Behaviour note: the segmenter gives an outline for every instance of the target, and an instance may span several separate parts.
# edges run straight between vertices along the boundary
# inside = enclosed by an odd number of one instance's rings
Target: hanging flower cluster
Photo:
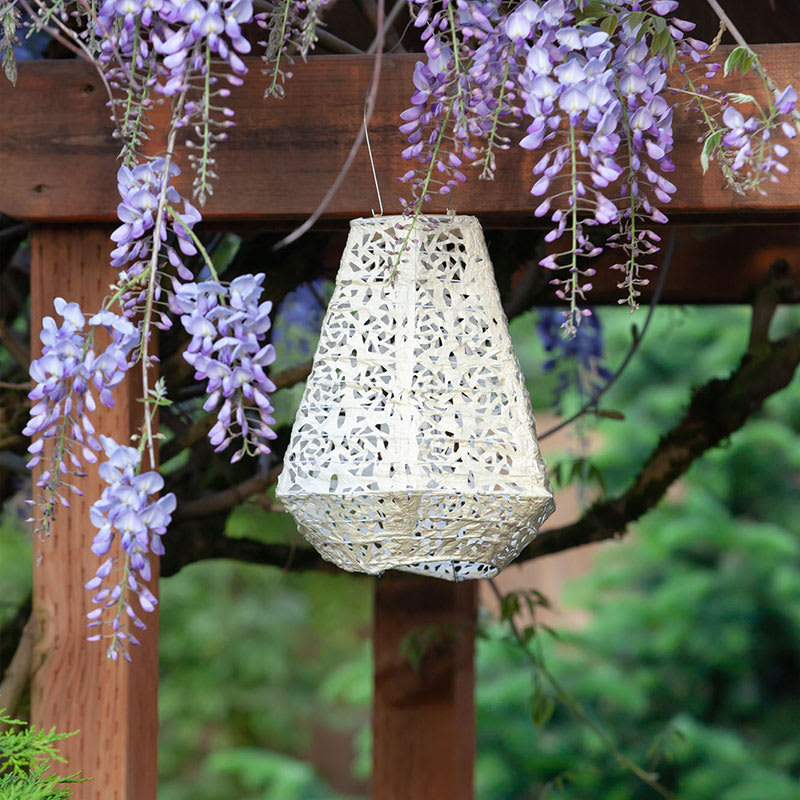
[[[574,387],[582,401],[594,396],[612,376],[604,361],[604,348],[603,331],[598,317],[593,314],[579,327],[574,337],[568,339],[561,335],[560,325],[563,319],[562,315],[556,308],[545,307],[538,309],[537,332],[546,352],[549,357],[542,366],[544,373],[554,373],[558,379],[553,393],[556,408],[563,412],[562,403],[565,394],[570,387]]]
[[[193,149],[189,159],[196,173],[194,189],[202,204],[212,191],[211,182],[215,177],[213,151],[217,143],[225,139],[234,112],[224,104],[231,90],[221,82],[238,86],[247,69],[240,56],[250,52],[251,46],[242,33],[242,26],[253,20],[252,0],[173,1],[105,0],[85,33],[100,40],[98,62],[110,86],[121,91],[112,98],[117,125],[117,135],[122,139],[124,164],[129,167],[136,162],[138,150],[149,129],[148,116],[156,99],[153,94],[174,98],[173,125],[192,128],[198,140],[186,142]]]
[[[291,67],[293,60],[292,54],[299,54],[304,60],[314,47],[318,38],[317,32],[321,22],[321,15],[328,4],[328,0],[275,0],[270,11],[255,15],[255,21],[266,33],[267,39],[258,43],[265,48],[263,60],[265,64],[268,83],[265,89],[265,97],[282,98],[285,94],[285,81],[293,75],[286,67]]]
[[[545,239],[554,245],[540,265],[555,271],[556,294],[568,304],[563,326],[567,335],[574,335],[582,317],[591,313],[582,307],[595,271],[587,261],[607,247],[620,249],[623,298],[634,309],[647,278],[640,273],[654,268],[649,259],[661,241],[651,224],[667,222],[662,209],[677,189],[667,175],[675,169],[670,159],[674,97],[668,68],[677,54],[683,59],[677,76],[689,81],[692,103],[703,102],[707,86],[693,78],[692,64],[703,70],[701,81],[714,75],[720,65],[705,64],[707,45],[689,36],[694,24],[674,16],[679,4],[673,0],[624,0],[602,7],[577,0],[525,0],[507,13],[499,0],[412,0],[416,26],[422,29],[426,60],[416,63],[411,107],[401,114],[409,144],[402,156],[420,163],[399,179],[412,184],[411,198],[404,203],[416,219],[434,189],[448,195],[465,177],[461,168],[464,160],[479,167],[483,178],[493,177],[496,151],[508,146],[508,138],[500,135],[501,126],[525,123],[521,147],[542,153],[533,170],[531,194],[542,199],[534,215],[549,218],[553,227]],[[785,116],[795,109],[797,95],[789,86],[760,114],[747,120],[731,103],[756,101],[750,96],[709,95],[720,119],[712,141],[736,185],[752,188],[771,173],[784,171],[785,146],[766,144],[777,127],[790,138],[795,132]]]
[[[276,438],[270,426],[274,425],[273,408],[267,396],[276,389],[264,371],[275,359],[274,346],[262,343],[270,325],[271,302],[260,302],[264,274],[239,276],[228,286],[212,281],[177,285],[171,302],[185,329],[193,337],[183,357],[195,370],[195,378],[207,381],[206,390],[208,397],[203,407],[207,413],[217,409],[217,421],[208,434],[216,452],[226,449],[232,441],[241,438],[243,443],[230,460],[236,461],[246,454],[270,453],[266,441]]]
[[[229,284],[220,282],[213,263],[194,230],[202,217],[197,207],[180,195],[174,180],[182,173],[174,159],[178,133],[185,130],[195,196],[202,207],[216,178],[213,151],[234,121],[226,100],[248,70],[240,57],[252,50],[242,27],[254,21],[252,0],[105,0],[99,4],[33,0],[41,15],[34,25],[55,25],[95,59],[109,93],[116,134],[122,145],[118,182],[120,200],[111,263],[118,276],[105,307],[87,322],[77,304],[58,299],[55,308],[65,319],[60,328],[51,318],[44,319],[42,357],[31,366],[34,405],[26,433],[33,436],[30,465],[47,462],[39,481],[46,497],[38,512],[40,528],[48,532],[58,501],[67,506],[66,488],[81,492],[73,481],[83,475],[83,461],[94,462],[102,445],[108,460],[98,469],[108,485],[90,512],[98,531],[92,549],[98,557],[107,556],[86,588],[94,592],[91,626],[110,625],[110,632],[91,635],[93,641],[109,638],[108,656],[129,658],[127,644],[138,643],[124,621],[143,628],[129,598],[135,594],[142,609],[151,611],[156,600],[145,584],[150,578],[149,554],[162,554],[161,539],[175,507],[174,494],[155,499],[164,482],[154,469],[155,409],[168,402],[162,380],[151,386],[148,370],[158,360],[151,352],[151,327],[170,328],[169,307],[180,316],[191,338],[185,357],[207,386],[206,412],[216,411],[217,421],[208,435],[217,452],[241,439],[233,458],[267,452],[274,422],[268,394],[275,388],[264,372],[274,359],[274,350],[268,342],[270,302],[261,302],[263,276],[241,276]],[[136,448],[97,433],[88,416],[95,407],[94,390],[105,405],[113,405],[111,391],[137,362],[142,370],[144,421]],[[312,47],[323,1],[276,8],[259,20],[273,26],[302,19],[296,26],[303,56]],[[157,158],[143,155],[140,147],[153,131],[148,114],[168,97],[172,110],[165,148]],[[97,355],[93,341],[97,329],[106,328],[112,343]],[[200,258],[209,279],[196,283],[191,259]],[[292,37],[284,35],[276,54],[284,55]],[[143,466],[149,450],[150,471]],[[5,15],[17,25],[17,14]],[[14,41],[15,30],[4,33]]]
[[[87,321],[78,304],[56,297],[55,310],[64,320],[60,326],[49,316],[43,319],[40,337],[43,347],[41,357],[31,363],[30,372],[35,386],[29,394],[32,405],[29,421],[22,434],[34,438],[28,449],[31,456],[28,466],[33,467],[44,460],[45,467],[39,476],[38,484],[44,491],[45,499],[42,511],[40,529],[47,536],[58,502],[69,508],[66,489],[81,493],[71,480],[83,476],[83,461],[93,463],[97,461],[94,451],[101,450],[89,415],[96,409],[95,391],[103,405],[110,408],[114,406],[112,390],[121,383],[131,365],[131,352],[139,342],[139,332],[129,320],[107,310],[94,315]],[[93,345],[97,328],[105,328],[112,340],[104,350],[97,352]]]
[[[265,30],[266,95],[282,97],[294,54],[305,57],[314,44],[326,0],[277,0],[255,16],[252,0],[31,0],[38,17],[31,27],[53,28],[96,61],[107,89],[123,162],[117,175],[120,198],[111,264],[118,276],[102,309],[87,319],[77,304],[58,298],[55,309],[64,321],[43,320],[42,356],[32,364],[31,467],[42,462],[40,530],[48,531],[58,502],[69,505],[66,495],[102,446],[108,460],[99,468],[108,485],[91,512],[99,531],[92,549],[104,561],[88,588],[95,593],[91,624],[112,626],[91,639],[110,638],[109,656],[129,658],[126,646],[136,640],[123,621],[142,626],[129,599],[134,593],[144,611],[156,603],[147,587],[151,554],[161,554],[160,540],[176,504],[173,495],[155,498],[164,485],[154,468],[155,408],[167,402],[163,382],[150,382],[152,327],[170,327],[169,309],[179,316],[190,340],[185,357],[208,394],[204,411],[217,414],[209,438],[217,452],[238,441],[233,458],[268,452],[274,422],[269,395],[275,388],[265,372],[276,356],[269,341],[271,304],[261,300],[264,275],[245,275],[223,283],[195,230],[216,178],[214,152],[234,122],[228,99],[248,71],[242,57],[252,50],[244,29],[253,22]],[[410,0],[413,20],[425,50],[414,71],[410,107],[401,114],[408,170],[401,178],[411,189],[403,204],[415,223],[433,195],[451,195],[474,166],[481,178],[492,179],[499,154],[519,138],[522,148],[539,152],[530,183],[538,217],[549,220],[548,253],[540,263],[554,272],[555,293],[567,303],[562,329],[572,336],[590,312],[582,307],[594,273],[591,259],[607,247],[618,249],[623,301],[635,307],[660,239],[653,226],[666,220],[664,208],[677,188],[672,180],[673,111],[679,104],[697,113],[703,124],[701,165],[718,164],[734,192],[758,191],[785,172],[786,140],[795,137],[796,90],[774,87],[765,75],[766,98],[708,89],[707,81],[719,71],[761,69],[754,52],[743,46],[733,51],[723,66],[710,63],[707,46],[690,35],[694,26],[678,16],[677,0],[525,0],[509,5],[496,0]],[[96,434],[90,418],[97,402],[113,405],[112,391],[135,364],[141,369],[144,422],[135,447]],[[20,19],[15,0],[0,0],[0,59],[7,74],[14,79],[13,51]],[[142,143],[155,133],[149,117],[156,102],[172,105],[166,139],[149,148],[160,156],[144,156]],[[179,134],[189,150],[193,197],[184,199],[175,182],[182,172],[174,160]],[[597,335],[590,321],[580,358],[596,359]]]
[[[117,247],[111,252],[111,266],[126,267],[120,277],[130,287],[120,299],[125,313],[130,316],[142,310],[147,300],[147,291],[154,249],[157,257],[162,250],[168,263],[184,277],[192,278],[192,273],[184,266],[181,255],[190,257],[198,252],[191,238],[193,226],[202,219],[196,208],[181,198],[170,179],[180,174],[180,169],[173,162],[168,165],[164,157],[140,164],[133,169],[122,165],[118,172],[118,188],[121,198],[117,213],[122,224],[110,235]],[[155,303],[161,299],[160,283],[157,275],[153,290]],[[170,324],[165,315],[161,314],[159,324],[165,328]],[[167,241],[170,228],[174,234],[176,247]],[[157,213],[159,215],[158,240],[154,240]],[[157,196],[163,191],[163,201]],[[182,202],[183,210],[178,212]]]
[[[90,627],[109,626],[111,631],[92,634],[89,641],[108,639],[108,656],[116,661],[120,654],[127,660],[131,660],[125,643],[139,644],[135,635],[122,629],[121,623],[124,614],[131,619],[134,626],[141,629],[146,628],[127,598],[127,590],[137,595],[140,607],[146,612],[152,612],[158,601],[145,583],[151,579],[151,568],[148,554],[162,555],[164,551],[160,537],[165,533],[176,505],[175,494],[169,493],[158,499],[153,498],[164,486],[164,479],[155,471],[137,473],[142,455],[137,449],[117,444],[111,437],[100,436],[107,460],[99,468],[100,477],[108,484],[99,500],[94,503],[90,512],[92,524],[99,529],[91,548],[96,557],[105,557],[94,577],[86,585],[86,589],[93,592],[92,603],[99,606],[87,614]],[[118,536],[121,553],[109,555],[113,541]],[[109,610],[112,619],[103,619]]]

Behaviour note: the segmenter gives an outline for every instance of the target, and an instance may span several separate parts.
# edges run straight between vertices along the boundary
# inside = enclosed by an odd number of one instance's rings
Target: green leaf
[[[709,165],[714,152],[718,149],[721,143],[723,131],[719,130],[709,135],[704,142],[700,157],[701,166],[704,174],[708,171]]]
[[[755,54],[747,47],[738,46],[729,55],[725,62],[723,74],[726,78],[732,71],[738,71],[742,74],[746,74],[753,66],[756,60]]]
[[[665,28],[658,31],[652,38],[650,46],[650,52],[653,54],[661,54],[667,49],[668,43],[672,41],[672,37],[668,29]]]
[[[19,43],[17,32],[17,27],[20,15],[12,3],[0,10],[2,14],[2,35],[0,35],[0,54],[2,54],[2,64],[5,75],[12,84],[16,85],[17,75],[16,61],[14,51],[14,46]]]
[[[510,593],[503,596],[501,603],[501,619],[505,621],[512,620],[520,610],[520,603],[518,593]]]
[[[630,27],[633,28],[641,26],[644,21],[646,16],[646,12],[630,12],[625,18]]]
[[[618,26],[618,18],[616,14],[610,14],[604,18],[600,24],[600,29],[611,37]]]
[[[737,104],[752,103],[756,102],[755,97],[746,93],[732,92],[727,94],[727,98],[732,102]]]
[[[555,709],[555,701],[552,696],[543,692],[538,687],[531,699],[531,715],[534,723],[539,727],[544,726],[551,717]]]

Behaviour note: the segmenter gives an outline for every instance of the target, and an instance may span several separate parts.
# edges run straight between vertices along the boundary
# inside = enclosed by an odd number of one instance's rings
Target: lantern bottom
[[[528,494],[484,493],[393,492],[389,494],[334,495],[330,494],[302,495],[278,494],[296,519],[301,533],[325,559],[345,570],[378,575],[391,568],[455,581],[493,577],[516,558],[524,547],[534,538],[540,526],[555,508],[551,493],[543,487]]]

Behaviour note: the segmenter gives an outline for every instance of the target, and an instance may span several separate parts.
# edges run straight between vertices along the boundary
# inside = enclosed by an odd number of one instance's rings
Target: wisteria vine
[[[249,274],[223,282],[195,230],[217,177],[215,155],[235,121],[228,101],[249,70],[243,58],[253,52],[252,31],[261,29],[266,96],[282,97],[294,58],[304,58],[314,47],[327,0],[272,0],[255,11],[252,0],[0,0],[0,60],[9,79],[16,80],[14,52],[24,31],[45,31],[96,64],[104,83],[120,149],[118,225],[110,265],[117,272],[102,308],[86,312],[66,297],[55,300],[56,315],[42,321],[42,355],[31,364],[30,467],[38,466],[39,503],[34,515],[39,534],[48,536],[59,504],[67,507],[87,464],[104,458],[98,469],[107,486],[90,510],[97,532],[91,549],[102,562],[86,588],[92,592],[91,641],[104,641],[110,659],[130,658],[129,645],[138,643],[133,629],[144,627],[138,611],[151,611],[157,602],[149,588],[151,557],[163,553],[161,540],[177,503],[157,471],[154,443],[156,410],[169,402],[163,380],[152,381],[154,328],[169,328],[177,316],[190,340],[183,356],[207,391],[204,411],[217,416],[208,437],[216,452],[234,445],[233,459],[268,453],[274,423],[267,369],[276,356],[269,340],[271,303],[262,301],[264,276]],[[786,140],[796,137],[796,90],[775,87],[750,49],[740,43],[723,64],[714,63],[713,48],[691,36],[694,25],[680,17],[677,0],[409,0],[410,15],[425,50],[414,71],[410,107],[400,115],[409,170],[400,178],[411,190],[401,203],[415,224],[435,194],[450,196],[474,168],[480,179],[493,179],[500,154],[516,144],[537,154],[529,191],[540,200],[533,214],[549,221],[548,253],[539,263],[552,271],[556,294],[566,303],[562,328],[568,336],[577,334],[595,270],[591,260],[608,247],[619,252],[621,301],[635,309],[660,240],[657,228],[673,193],[673,115],[676,107],[688,107],[699,121],[703,169],[717,163],[734,192],[759,191],[785,171]],[[119,442],[91,422],[98,403],[113,407],[114,390],[136,366],[141,373],[142,428],[133,441]],[[759,96],[709,89],[708,80],[718,74],[753,69],[761,76],[764,90]],[[170,104],[168,129],[157,132],[150,119],[156,104]],[[192,171],[192,198],[181,196],[175,181],[182,167]],[[188,150],[187,164],[175,163],[179,139]]]
[[[402,157],[416,163],[399,179],[410,184],[410,196],[402,202],[416,219],[434,193],[449,195],[465,179],[465,163],[478,168],[480,178],[493,179],[498,151],[511,147],[510,128],[525,127],[519,146],[539,154],[531,180],[531,194],[542,199],[533,213],[553,223],[545,239],[552,247],[539,264],[553,272],[556,295],[567,303],[562,326],[566,335],[575,336],[582,318],[592,313],[585,307],[595,269],[590,261],[608,247],[619,251],[621,302],[635,309],[661,238],[653,227],[667,221],[663,208],[677,189],[671,180],[674,106],[690,106],[704,126],[702,164],[718,161],[729,184],[738,192],[763,191],[762,184],[785,171],[786,146],[774,137],[793,138],[797,133],[789,115],[795,110],[798,95],[791,86],[777,92],[765,84],[764,97],[709,90],[707,82],[722,66],[712,62],[706,43],[689,36],[695,25],[676,16],[677,0],[528,0],[510,5],[496,0],[411,0],[415,26],[420,29],[427,60],[416,63],[411,105],[402,115],[401,132],[409,138]],[[755,63],[752,51],[740,47],[726,60],[725,71],[747,69]],[[746,118],[738,106],[750,107],[753,113]]]

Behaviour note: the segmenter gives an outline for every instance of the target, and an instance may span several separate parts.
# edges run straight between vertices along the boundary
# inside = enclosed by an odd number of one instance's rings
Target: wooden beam
[[[455,584],[433,578],[405,575],[389,575],[376,582],[373,641],[375,669],[375,687],[373,705],[373,760],[371,800],[472,800],[475,739],[474,699],[474,642],[476,603],[476,586],[474,581]],[[420,663],[412,665],[404,650],[417,651]]]
[[[87,477],[80,482],[85,497],[70,496],[71,509],[60,508],[49,538],[34,537],[34,589],[33,614],[38,626],[32,697],[33,723],[41,728],[80,732],[59,745],[68,763],[57,767],[63,775],[78,771],[93,780],[76,790],[79,800],[156,800],[157,764],[158,612],[146,615],[147,631],[136,632],[143,645],[133,649],[133,663],[109,661],[102,643],[87,643],[86,614],[92,607],[84,584],[94,576],[100,560],[89,551],[95,530],[89,519],[89,508],[106,485],[89,464]],[[108,265],[110,245],[107,229],[41,227],[33,231],[31,274],[32,353],[41,351],[38,335],[41,317],[54,314],[53,299],[59,295],[79,303],[84,312],[98,310],[114,274]],[[135,381],[129,378],[115,390],[116,407],[110,410],[99,404],[91,419],[98,430],[112,432],[120,443],[138,428],[141,410]],[[159,571],[157,562],[151,572],[157,577]],[[156,577],[150,588],[157,593]]]
[[[250,72],[244,86],[231,93],[237,126],[217,152],[219,181],[204,213],[207,220],[295,221],[314,210],[338,172],[362,122],[364,99],[372,68],[372,58],[364,56],[319,56],[295,65],[285,100],[263,100],[264,79],[256,59],[249,60]],[[22,63],[16,88],[0,81],[0,106],[4,110],[0,124],[0,211],[21,219],[61,221],[113,221],[118,200],[115,177],[118,147],[112,138],[102,85],[89,66],[79,61]],[[764,196],[741,197],[731,192],[715,169],[703,176],[699,165],[698,125],[679,111],[676,115],[674,159],[679,190],[668,210],[672,217],[751,221],[767,218],[800,218],[800,147],[793,143],[786,161],[791,171]],[[395,179],[409,168],[399,155],[405,142],[397,130],[399,112],[408,106],[413,68],[417,55],[386,55],[376,111],[369,129],[386,212],[396,213],[403,187]],[[486,223],[509,227],[539,224],[530,214],[539,201],[530,195],[531,166],[538,156],[515,147],[499,156],[497,179],[491,182],[472,180],[458,191],[453,202],[459,212],[480,215]],[[379,207],[364,147],[326,213],[327,220],[367,215]],[[784,44],[758,47],[763,64],[781,87],[796,80],[796,66],[800,61],[800,45]],[[728,78],[728,88],[744,91],[759,90],[757,77]],[[166,107],[161,105],[152,116],[157,126],[165,121]],[[187,192],[191,178],[185,174],[182,185]],[[186,165],[185,153],[179,153],[178,162]]]
[[[723,304],[750,303],[758,288],[766,282],[771,266],[779,259],[785,260],[793,271],[800,273],[800,225],[775,225],[771,226],[719,226],[715,227],[675,226],[660,232],[662,236],[661,250],[650,259],[659,269],[649,273],[642,271],[642,277],[649,278],[650,284],[642,288],[641,304],[646,304],[652,296],[660,276],[670,236],[675,235],[675,247],[660,302],[664,304]],[[615,305],[623,295],[617,285],[623,280],[623,273],[609,268],[619,261],[620,251],[608,250],[594,260],[584,262],[598,270],[592,279],[593,289],[587,295],[588,305]],[[542,305],[562,305],[548,286]],[[545,272],[542,279],[552,278],[551,273]],[[517,280],[523,280],[523,267]]]

